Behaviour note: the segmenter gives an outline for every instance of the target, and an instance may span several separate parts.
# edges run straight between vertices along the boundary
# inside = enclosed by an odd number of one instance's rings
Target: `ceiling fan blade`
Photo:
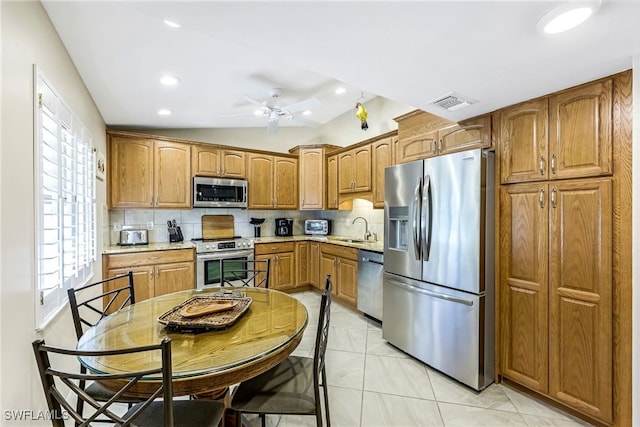
[[[284,109],[290,113],[295,113],[300,111],[309,110],[319,107],[321,103],[318,99],[314,98],[311,98],[295,103],[287,105]]]
[[[257,105],[262,106],[264,105],[262,101],[259,101],[245,94],[242,94],[244,97],[252,103]]]
[[[304,118],[305,117],[292,116],[291,120],[304,125],[305,126],[315,128],[320,128],[321,124],[317,122]]]
[[[252,113],[247,113],[243,114],[237,114],[223,115],[217,116],[220,118],[232,118],[247,117],[254,116],[254,114]]]

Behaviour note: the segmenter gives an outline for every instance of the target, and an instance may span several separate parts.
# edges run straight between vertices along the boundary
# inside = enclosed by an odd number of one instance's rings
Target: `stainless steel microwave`
[[[247,180],[242,180],[205,177],[199,177],[197,176],[193,178],[193,194],[192,205],[194,208],[201,207],[217,207],[226,208],[230,207],[247,208]]]

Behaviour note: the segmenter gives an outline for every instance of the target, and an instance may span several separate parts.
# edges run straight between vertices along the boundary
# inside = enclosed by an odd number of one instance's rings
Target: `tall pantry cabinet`
[[[607,424],[614,423],[614,244],[614,198],[620,192],[615,187],[613,138],[614,116],[614,94],[615,76],[503,109],[495,113],[500,150],[500,281],[499,304],[500,328],[499,371],[502,376],[551,398],[591,418]]]

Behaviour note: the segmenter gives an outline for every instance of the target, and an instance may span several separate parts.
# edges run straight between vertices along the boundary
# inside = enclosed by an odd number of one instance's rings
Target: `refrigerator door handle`
[[[412,292],[420,293],[428,296],[445,300],[450,302],[462,304],[468,306],[473,306],[473,301],[468,300],[448,295],[430,291],[391,279],[386,278],[386,281],[398,287],[407,289]]]
[[[432,208],[432,199],[430,175],[426,175],[422,193],[422,214],[421,212],[422,220],[421,228],[422,234],[421,238],[422,254],[423,261],[429,261],[430,251],[431,246],[432,228],[433,215]]]
[[[414,197],[412,209],[412,227],[414,243],[414,251],[416,260],[420,260],[421,252],[421,241],[419,233],[420,227],[420,202],[421,198],[420,191],[422,184],[422,180],[419,176],[414,192]]]

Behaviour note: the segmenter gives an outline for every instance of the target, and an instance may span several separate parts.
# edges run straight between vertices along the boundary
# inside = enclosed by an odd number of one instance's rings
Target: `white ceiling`
[[[247,97],[264,101],[273,87],[283,88],[280,100],[289,105],[315,96],[322,104],[308,118],[322,124],[354,108],[361,96],[366,101],[378,95],[456,121],[631,68],[631,56],[640,53],[640,0],[604,0],[598,12],[583,25],[560,35],[542,35],[536,31],[537,20],[560,1],[332,1],[141,1],[42,1],[46,10],[106,122],[110,126],[173,128],[266,127],[266,118],[253,116],[255,106]],[[453,91],[479,101],[471,106],[453,113],[426,103]],[[158,81],[166,73],[180,77],[180,84],[167,88]],[[181,24],[180,30],[167,27],[163,22],[166,18]],[[343,96],[336,96],[333,90],[342,83],[348,90]],[[157,116],[160,107],[172,110],[172,116]]]

